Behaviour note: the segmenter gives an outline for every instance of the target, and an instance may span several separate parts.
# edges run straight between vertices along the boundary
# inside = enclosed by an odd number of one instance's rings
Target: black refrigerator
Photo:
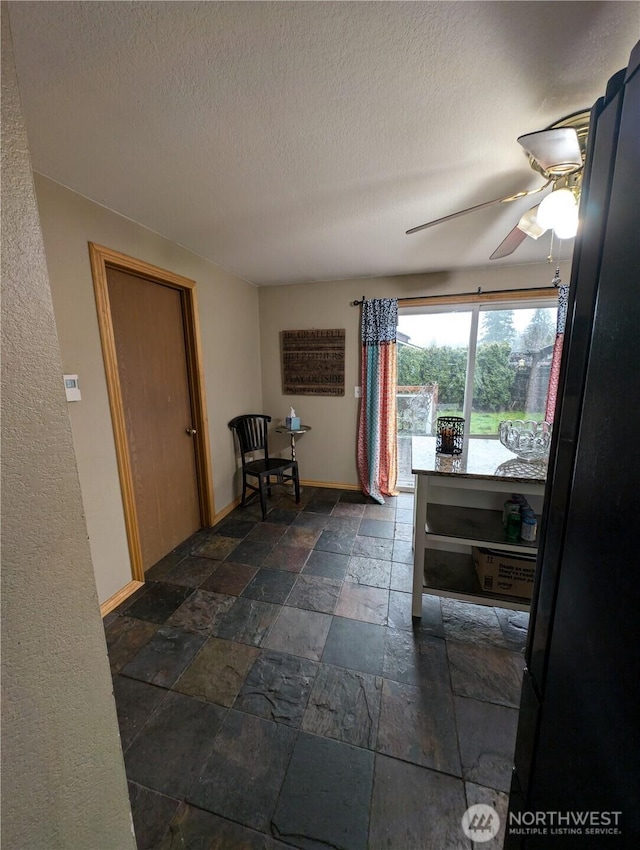
[[[631,54],[629,65],[610,80],[605,95],[593,105],[580,208],[581,226],[574,249],[565,337],[530,625],[505,848],[509,850],[601,850],[640,847],[640,93],[640,42]]]

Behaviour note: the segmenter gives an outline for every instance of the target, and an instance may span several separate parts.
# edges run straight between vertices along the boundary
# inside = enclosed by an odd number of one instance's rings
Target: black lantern
[[[464,432],[464,418],[453,416],[437,417],[436,438],[436,450],[437,454],[456,455],[461,454],[463,450]]]

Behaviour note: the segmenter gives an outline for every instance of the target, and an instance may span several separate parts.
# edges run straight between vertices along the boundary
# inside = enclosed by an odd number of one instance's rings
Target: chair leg
[[[266,515],[266,508],[265,483],[263,477],[259,477],[259,490],[260,500],[262,512],[262,518],[264,522]]]
[[[241,505],[244,509],[245,506],[247,485],[246,476],[243,475],[242,484],[242,496]]]

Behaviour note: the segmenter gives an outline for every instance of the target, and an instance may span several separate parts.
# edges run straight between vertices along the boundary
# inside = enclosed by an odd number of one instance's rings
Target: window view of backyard
[[[505,419],[544,419],[548,383],[555,337],[556,307],[547,301],[540,307],[470,307],[454,312],[400,312],[398,326],[398,420],[399,486],[413,486],[410,468],[410,437],[434,435],[437,416],[452,415],[465,417],[465,432],[473,436],[497,436],[499,423]]]

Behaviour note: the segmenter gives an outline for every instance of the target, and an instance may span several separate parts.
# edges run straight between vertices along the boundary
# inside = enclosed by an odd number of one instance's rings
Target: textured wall
[[[14,67],[6,8],[2,3],[2,365],[3,390],[2,445],[2,576],[3,796],[2,847],[23,850],[131,850],[135,848],[111,682],[88,544],[68,413],[61,380],[62,368]]]
[[[314,429],[297,442],[301,477],[307,480],[357,485],[355,457],[358,401],[354,396],[354,387],[359,385],[359,330],[360,310],[349,305],[354,300],[363,298],[406,297],[476,292],[479,285],[485,291],[549,286],[553,275],[552,266],[539,264],[419,275],[356,279],[310,284],[264,287],[259,288],[261,351],[264,409],[274,417],[285,417],[292,404],[303,421]],[[282,394],[279,336],[281,329],[346,328],[345,396],[333,398],[317,396],[286,396]],[[561,270],[563,279],[569,281],[569,268],[567,263]]]
[[[226,424],[234,416],[261,406],[260,359],[257,288],[157,234],[37,174],[35,183],[64,371],[79,375],[82,402],[68,405],[99,597],[102,603],[131,580],[131,574],[120,489],[88,251],[89,240],[197,281],[203,360],[208,407],[216,511],[224,509],[235,497],[235,459],[232,436]]]

